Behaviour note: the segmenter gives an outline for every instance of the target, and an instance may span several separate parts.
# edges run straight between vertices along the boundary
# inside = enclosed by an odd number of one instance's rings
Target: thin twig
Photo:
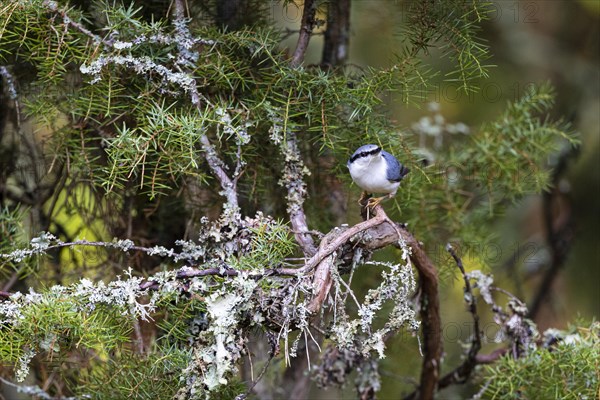
[[[20,267],[18,270],[13,273],[11,277],[5,284],[2,289],[2,292],[8,292],[12,287],[19,279],[24,269],[24,267]]]
[[[357,310],[361,310],[361,305],[357,299],[351,288],[348,283],[346,283],[340,276],[338,281],[346,288],[347,292],[346,293],[347,296],[349,294],[352,298],[357,306]]]
[[[245,400],[265,374],[271,362],[274,357],[275,356],[273,352],[270,352],[269,357],[265,363],[258,377],[254,380],[250,386],[244,394],[241,394],[235,397],[235,400]]]
[[[509,350],[508,348],[501,348],[495,350],[488,354],[478,354],[476,357],[477,364],[490,364],[494,362],[506,354]]]
[[[219,268],[196,269],[194,268],[185,268],[178,271],[175,278],[179,280],[189,279],[195,277],[210,276],[229,277],[238,276],[239,272],[236,270],[228,268],[227,269]],[[142,284],[140,284],[140,288],[144,290],[146,289],[153,290],[159,288],[159,283],[154,280],[150,279]],[[256,274],[248,276],[251,279],[257,279],[261,278],[265,276],[264,274]]]
[[[481,348],[481,334],[479,324],[479,318],[476,303],[476,299],[473,293],[470,281],[466,273],[461,259],[450,244],[447,244],[446,248],[456,263],[462,275],[465,285],[464,292],[468,308],[473,320],[474,334],[471,340],[471,346],[463,363],[452,371],[448,373],[439,380],[438,386],[438,390],[446,387],[452,384],[461,383],[465,383],[471,374],[477,364],[477,355]]]
[[[559,210],[567,214],[562,219],[562,224],[557,226],[553,212],[554,204],[561,195],[558,187],[560,179],[567,168],[569,159],[578,154],[578,147],[571,147],[562,151],[552,174],[552,189],[548,190],[543,193],[543,218],[546,232],[546,241],[550,250],[551,256],[551,261],[549,266],[535,295],[530,307],[530,318],[535,319],[548,295],[552,292],[551,288],[561,268],[563,267],[569,251],[573,237],[573,222],[571,206],[568,202],[566,206],[566,211]],[[562,196],[567,200],[567,196]]]
[[[109,47],[113,46],[112,42],[101,37],[96,35],[79,23],[74,21],[67,13],[67,9],[59,9],[57,3],[53,1],[44,1],[43,4],[50,11],[54,12],[58,14],[62,17],[65,24],[70,26],[74,28],[79,31],[93,40],[97,43],[101,43]]]
[[[244,163],[242,159],[242,142],[238,141],[237,145],[236,156],[236,165],[235,170],[233,174],[234,178],[233,180],[234,190],[237,191],[237,184],[244,171],[243,166],[244,168]]]

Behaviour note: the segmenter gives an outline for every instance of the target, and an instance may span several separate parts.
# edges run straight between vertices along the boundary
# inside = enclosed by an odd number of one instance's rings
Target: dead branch
[[[331,232],[322,240],[318,250],[306,263],[303,267],[295,269],[293,268],[285,268],[277,269],[276,272],[281,275],[294,275],[305,274],[311,271],[316,267],[328,256],[340,248],[354,236],[378,225],[385,221],[387,217],[385,213],[381,207],[376,207],[377,211],[382,210],[374,218],[355,225],[347,229],[340,234],[335,229]],[[331,240],[331,236],[335,236],[335,239]]]
[[[426,399],[432,399],[437,388],[438,382],[442,349],[441,320],[439,304],[438,283],[438,277],[437,270],[417,240],[403,227],[397,225],[396,227],[403,235],[404,240],[412,250],[411,259],[418,272],[422,291],[420,313],[422,321],[423,343],[423,352],[424,356],[419,387],[411,398]],[[392,229],[388,235],[394,236],[396,231]]]
[[[507,348],[502,348],[495,350],[488,354],[479,354],[476,356],[476,360],[477,364],[490,364],[494,362],[500,358],[501,357],[508,353],[509,349]]]

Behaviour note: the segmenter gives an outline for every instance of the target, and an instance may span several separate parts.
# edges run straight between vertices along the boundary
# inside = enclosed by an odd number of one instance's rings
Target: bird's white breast
[[[374,157],[367,157],[358,159],[349,165],[349,171],[354,182],[362,189],[370,193],[395,193],[399,185],[399,182],[390,182],[387,178],[387,164],[383,158],[379,155]]]

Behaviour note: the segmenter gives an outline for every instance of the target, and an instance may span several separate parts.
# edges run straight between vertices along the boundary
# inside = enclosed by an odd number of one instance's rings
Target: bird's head
[[[362,146],[358,148],[350,158],[347,163],[348,169],[352,165],[367,165],[371,163],[374,159],[381,156],[382,149],[378,145],[372,144],[368,144]]]

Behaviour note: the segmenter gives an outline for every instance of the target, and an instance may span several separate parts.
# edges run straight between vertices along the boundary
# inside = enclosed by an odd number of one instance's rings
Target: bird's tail
[[[410,171],[411,170],[402,164],[400,164],[400,177],[401,179],[405,177]]]

